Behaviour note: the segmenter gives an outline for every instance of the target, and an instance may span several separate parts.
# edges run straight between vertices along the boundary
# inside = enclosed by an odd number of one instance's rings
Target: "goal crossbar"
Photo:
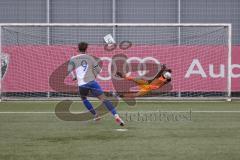
[[[35,26],[35,27],[39,26],[39,27],[43,26],[56,27],[69,27],[88,26],[93,26],[91,27],[98,26],[137,26],[148,26],[171,27],[189,27],[193,26],[204,27],[215,27],[220,26],[227,27],[231,27],[231,23],[0,23],[0,26],[8,26],[15,27],[26,26],[31,27]]]

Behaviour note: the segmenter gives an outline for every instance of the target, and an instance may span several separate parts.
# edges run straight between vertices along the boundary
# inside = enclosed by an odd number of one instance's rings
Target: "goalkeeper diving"
[[[125,76],[127,75],[120,73],[122,72],[117,72],[116,75],[117,76],[124,79],[135,82],[138,86],[139,87],[139,91],[135,93],[128,93],[118,96],[127,97],[136,97],[143,96],[147,94],[153,90],[155,90],[159,89],[170,82],[171,82],[171,76],[172,70],[168,68],[167,68],[165,64],[162,65],[160,70],[152,79],[148,80],[140,78],[136,78],[129,76]]]

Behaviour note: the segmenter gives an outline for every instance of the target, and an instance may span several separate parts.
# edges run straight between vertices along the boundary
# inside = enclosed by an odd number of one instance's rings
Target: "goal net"
[[[172,69],[172,79],[171,83],[144,96],[145,97],[157,97],[196,98],[201,99],[205,97],[210,98],[220,98],[224,99],[230,97],[231,89],[230,67],[231,63],[231,24],[1,24],[1,71],[2,75],[1,86],[1,99],[19,98],[34,99],[40,99],[75,97],[79,96],[76,84],[67,73],[67,65],[70,58],[75,55],[79,54],[77,50],[77,44],[83,41],[89,43],[88,53],[101,59],[102,70],[97,79],[106,94],[111,91],[122,92],[126,93],[131,92],[137,92],[139,89],[135,83],[117,78],[114,75],[116,71],[124,72],[134,77],[142,78],[146,80],[153,78],[160,68],[160,64],[166,64],[167,67]],[[113,37],[115,44],[106,44],[103,37],[109,34]]]

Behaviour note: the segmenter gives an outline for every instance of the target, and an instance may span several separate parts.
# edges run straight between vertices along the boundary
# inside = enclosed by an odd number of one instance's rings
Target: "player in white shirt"
[[[88,45],[86,42],[82,42],[78,44],[78,49],[80,53],[79,55],[71,57],[68,67],[68,73],[72,75],[73,80],[77,80],[79,89],[79,92],[83,103],[88,110],[95,116],[95,120],[99,120],[99,117],[92,105],[88,100],[87,97],[89,93],[90,92],[101,101],[112,114],[114,116],[115,120],[119,125],[124,126],[124,123],[117,113],[115,108],[112,103],[108,100],[106,98],[103,91],[98,83],[95,81],[97,74],[99,74],[101,70],[100,66],[99,66],[97,61],[93,56],[89,55],[86,51],[88,47]]]

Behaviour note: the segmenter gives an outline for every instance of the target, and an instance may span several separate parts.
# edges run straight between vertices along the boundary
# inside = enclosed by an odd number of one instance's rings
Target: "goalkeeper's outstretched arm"
[[[170,68],[169,70],[164,63],[162,66],[161,64],[161,69],[153,79],[149,80],[148,81],[149,84],[154,80],[157,78],[161,77],[162,76],[164,72],[170,72],[171,73],[172,72]],[[168,79],[168,81],[171,81],[171,79]]]
[[[161,66],[161,70],[157,73],[153,79],[149,80],[148,79],[148,83],[151,83],[154,79],[158,78],[162,75],[166,68],[166,65],[164,64],[162,65]]]

